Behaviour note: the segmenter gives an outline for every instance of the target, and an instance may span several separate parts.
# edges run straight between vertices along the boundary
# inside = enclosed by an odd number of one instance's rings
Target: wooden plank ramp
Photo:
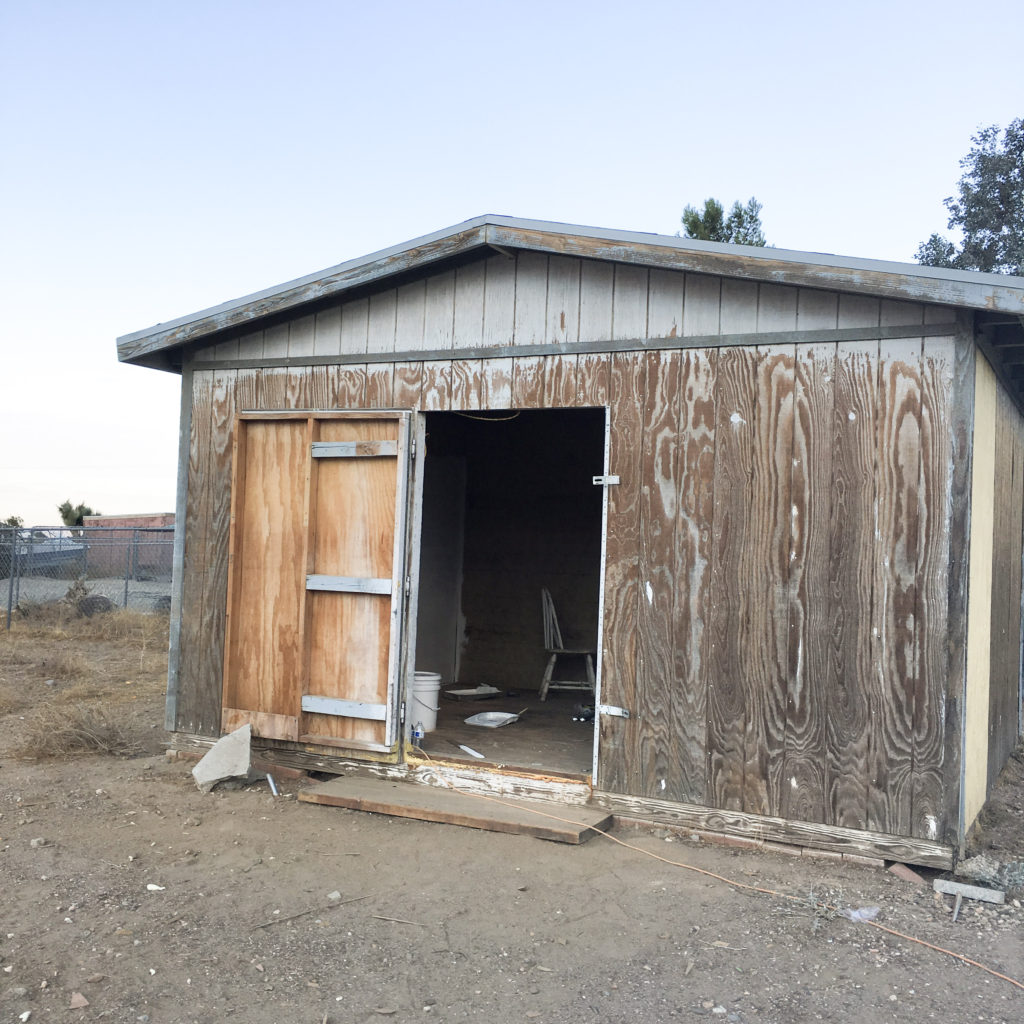
[[[355,776],[340,776],[300,792],[299,801],[500,832],[523,835],[576,845],[584,842],[598,834],[593,829],[608,830],[614,818],[608,811],[547,801],[508,800],[489,796],[485,799],[475,795],[446,788]],[[555,818],[567,819],[578,824],[570,824]]]

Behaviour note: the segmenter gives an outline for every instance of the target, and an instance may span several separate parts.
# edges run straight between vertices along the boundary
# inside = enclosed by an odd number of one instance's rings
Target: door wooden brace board
[[[304,712],[370,720],[384,721],[386,717],[387,706],[383,704],[371,703],[314,695],[303,695],[301,699],[301,707]]]
[[[389,595],[392,593],[392,580],[388,578],[369,578],[320,575],[307,575],[306,582],[306,590]]]

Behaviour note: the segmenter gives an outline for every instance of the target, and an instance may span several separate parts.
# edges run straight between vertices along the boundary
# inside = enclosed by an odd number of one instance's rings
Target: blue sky
[[[116,337],[487,212],[673,234],[683,207],[713,194],[726,202],[758,196],[768,241],[784,247],[911,262],[917,243],[946,224],[942,199],[953,191],[974,130],[1024,115],[1024,87],[1012,44],[1024,24],[1019,3],[992,1],[976,19],[962,4],[897,2],[836,6],[817,3],[473,3],[223,2],[0,2],[0,277],[4,294],[0,360],[0,514],[47,522],[63,498],[86,501],[108,513],[173,510],[179,378],[116,363]]]

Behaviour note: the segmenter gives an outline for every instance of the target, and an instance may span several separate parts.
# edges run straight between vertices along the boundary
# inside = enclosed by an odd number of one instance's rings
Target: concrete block
[[[247,724],[220,739],[192,769],[192,773],[201,792],[207,793],[219,782],[227,779],[247,776],[250,766],[251,726]]]

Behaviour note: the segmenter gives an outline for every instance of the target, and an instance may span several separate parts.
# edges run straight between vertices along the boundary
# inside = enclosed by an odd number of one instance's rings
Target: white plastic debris
[[[856,922],[860,922],[873,921],[878,915],[880,908],[875,906],[854,909],[850,908],[845,908],[840,911],[841,915],[850,920]]]

